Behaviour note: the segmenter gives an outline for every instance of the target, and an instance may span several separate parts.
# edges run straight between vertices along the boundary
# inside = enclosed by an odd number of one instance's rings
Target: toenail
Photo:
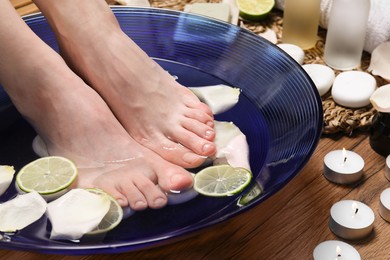
[[[210,130],[207,130],[205,134],[206,139],[207,138],[210,137],[214,135],[214,131]]]
[[[203,152],[206,153],[210,152],[213,148],[213,145],[209,143],[206,143],[203,147]]]
[[[210,127],[214,127],[214,122],[213,121],[209,121],[205,124]]]
[[[198,160],[202,157],[198,155],[193,153],[187,153],[183,156],[183,160],[188,163],[191,164],[192,164],[198,161]]]
[[[161,207],[165,205],[166,204],[166,200],[162,198],[158,198],[154,200],[154,206],[157,207]]]
[[[183,180],[183,178],[181,174],[176,174],[172,176],[171,175],[170,182],[171,180],[171,185],[174,186],[177,184],[180,184]]]
[[[117,199],[117,202],[122,206],[126,206],[127,201],[126,201],[122,199]]]
[[[136,201],[134,205],[136,209],[146,208],[145,207],[147,206],[145,201],[141,201],[143,200],[139,201]]]

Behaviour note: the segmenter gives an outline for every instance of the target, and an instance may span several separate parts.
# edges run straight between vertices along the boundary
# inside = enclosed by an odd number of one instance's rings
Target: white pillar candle
[[[364,161],[361,156],[354,152],[343,149],[344,150],[338,150],[332,151],[327,154],[324,159],[324,175],[329,181],[340,184],[348,184],[353,183],[359,180],[363,175]]]
[[[379,211],[380,216],[385,220],[389,222],[390,222],[390,188],[387,188],[382,192],[380,196]]]
[[[387,155],[385,166],[385,176],[390,182],[390,154],[388,157]]]
[[[360,260],[361,258],[359,253],[355,248],[348,244],[344,242],[335,240],[328,240],[330,241],[325,241],[316,246],[313,253],[314,260],[340,260],[344,259],[351,260]]]
[[[368,73],[360,71],[346,71],[348,72],[343,72],[336,76],[335,80],[334,80],[331,93],[333,98],[336,103],[345,107],[352,108],[357,108],[364,107],[370,104],[370,97],[374,92],[376,88],[376,81],[374,77]]]
[[[331,217],[330,218],[329,226],[333,233],[342,238],[347,239],[360,239],[365,237],[369,235],[372,231],[375,217],[374,213],[370,207],[365,204],[358,201],[352,200],[343,200],[334,204],[331,208],[330,213]]]

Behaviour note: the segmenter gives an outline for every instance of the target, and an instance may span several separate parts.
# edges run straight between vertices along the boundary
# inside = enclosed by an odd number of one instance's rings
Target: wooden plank
[[[10,0],[11,3],[15,8],[19,8],[33,3],[32,2],[31,0]]]
[[[22,7],[16,9],[19,14],[19,15],[23,16],[24,15],[31,14],[37,12],[39,12],[39,10],[37,6],[35,4],[31,3],[31,4],[26,5]]]

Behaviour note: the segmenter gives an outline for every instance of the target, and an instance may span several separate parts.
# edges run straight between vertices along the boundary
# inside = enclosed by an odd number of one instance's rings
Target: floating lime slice
[[[250,182],[252,178],[252,174],[249,170],[242,168],[235,168],[228,165],[217,165],[215,166],[207,167],[196,174],[194,180],[194,189],[199,193],[208,196],[220,197],[223,196],[230,196],[238,193],[242,191]]]
[[[33,161],[22,168],[18,173],[16,179],[16,184],[22,191],[27,192],[36,191],[42,195],[47,195],[59,192],[69,187],[77,177],[77,167],[73,162],[66,158],[58,156],[47,156]]]

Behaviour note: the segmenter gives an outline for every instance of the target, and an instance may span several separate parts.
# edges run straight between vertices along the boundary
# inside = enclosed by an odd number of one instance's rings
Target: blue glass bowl
[[[134,250],[157,245],[215,224],[234,216],[262,202],[284,186],[300,171],[307,162],[318,143],[322,128],[322,106],[320,98],[314,85],[306,73],[295,61],[274,45],[245,29],[204,17],[175,11],[147,8],[114,7],[113,10],[123,30],[152,57],[171,74],[177,76],[180,83],[186,86],[198,86],[222,83],[243,89],[238,105],[215,118],[219,120],[233,121],[246,134],[250,147],[250,161],[254,179],[247,189],[241,194],[224,198],[214,198],[199,196],[186,203],[157,210],[149,210],[138,212],[124,221],[115,229],[99,240],[76,243],[49,240],[50,224],[45,217],[10,238],[10,241],[0,241],[0,247],[11,249],[34,250],[49,253],[74,254],[115,253]],[[0,153],[7,156],[1,158],[3,164],[12,164],[19,168],[36,157],[30,147],[35,133],[23,120],[4,136]],[[54,49],[58,51],[56,40],[44,17],[38,14],[23,18],[33,31]],[[238,200],[255,186],[259,186],[264,190],[261,194],[242,206],[237,205]],[[0,199],[0,203],[15,195],[15,190],[11,187]]]

